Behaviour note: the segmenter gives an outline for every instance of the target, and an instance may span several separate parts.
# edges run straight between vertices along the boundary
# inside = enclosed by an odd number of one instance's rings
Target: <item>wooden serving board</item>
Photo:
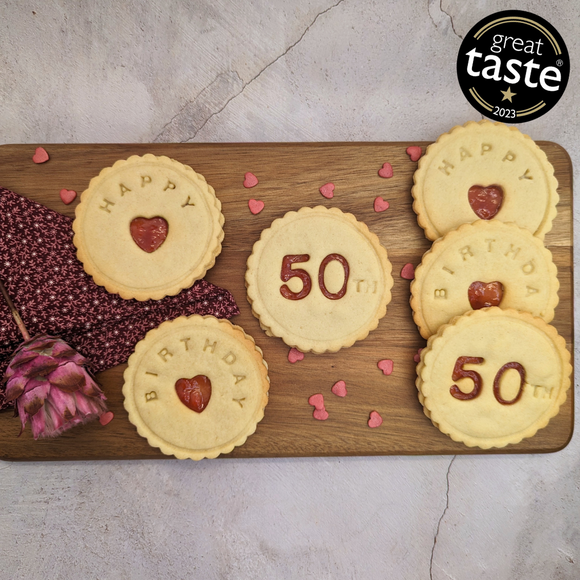
[[[50,162],[37,166],[31,159],[37,145],[5,145],[0,147],[0,185],[74,218],[75,203],[65,207],[58,194],[63,187],[81,192],[101,169],[133,154],[151,153],[173,157],[204,175],[222,202],[226,221],[223,251],[206,279],[233,292],[242,313],[232,321],[254,337],[269,365],[271,385],[269,405],[256,433],[227,457],[246,457],[524,453],[553,452],[565,447],[573,433],[573,387],[559,414],[534,437],[499,450],[472,449],[455,442],[435,428],[424,413],[416,395],[414,354],[425,345],[414,324],[409,304],[409,281],[399,277],[405,263],[419,264],[422,255],[430,246],[412,211],[411,180],[417,164],[405,153],[408,146],[428,143],[390,143],[191,144],[43,145],[50,154]],[[367,339],[337,353],[321,355],[306,354],[304,360],[291,365],[287,359],[289,349],[280,339],[267,337],[252,314],[246,298],[244,277],[247,259],[262,230],[290,210],[317,205],[337,207],[364,222],[379,237],[393,265],[393,297],[385,317]],[[124,409],[121,389],[124,364],[97,375],[116,418],[105,428],[97,422],[73,429],[57,439],[33,441],[29,428],[19,439],[20,421],[10,412],[0,413],[0,458],[7,460],[129,459],[159,458],[166,457],[137,434]],[[554,142],[538,142],[554,166],[559,185],[560,202],[553,228],[545,240],[559,269],[560,300],[553,323],[573,353],[572,207],[572,166],[567,152]],[[323,422],[313,419],[308,397],[323,392],[329,419]],[[348,395],[343,399],[331,394],[331,386],[340,379],[347,383]],[[376,364],[384,357],[394,360],[394,373],[385,377]],[[379,429],[366,426],[370,411],[377,410],[385,420]],[[320,195],[318,188],[329,181],[335,184],[335,197],[329,201]],[[251,215],[247,205],[250,198],[264,200],[265,209],[257,215]],[[393,164],[394,176],[388,180],[378,176],[378,171],[386,160]],[[390,209],[376,214],[372,204],[378,195],[389,201]],[[254,172],[260,183],[249,190],[242,185],[245,172]]]

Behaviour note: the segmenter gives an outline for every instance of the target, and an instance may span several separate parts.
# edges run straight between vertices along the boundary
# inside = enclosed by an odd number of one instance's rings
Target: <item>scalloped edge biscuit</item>
[[[570,376],[572,372],[571,355],[566,346],[566,341],[558,332],[556,328],[548,324],[541,319],[528,313],[510,309],[503,310],[495,306],[469,312],[452,319],[449,324],[442,325],[437,332],[428,339],[426,348],[421,351],[421,358],[416,368],[417,375],[416,384],[419,401],[423,407],[424,413],[440,431],[455,441],[462,442],[469,447],[478,447],[482,449],[501,448],[511,444],[516,444],[535,435],[537,431],[547,426],[550,420],[558,414],[567,397],[567,393],[571,386]],[[559,371],[559,390],[553,402],[539,418],[527,428],[503,437],[475,437],[457,429],[446,420],[445,409],[438,408],[423,391],[431,389],[430,371],[447,339],[454,334],[480,317],[498,317],[496,316],[514,318],[537,328],[549,339],[558,353],[561,365]],[[454,383],[450,375],[449,384]],[[492,388],[488,384],[484,388]],[[444,388],[449,389],[447,383]]]
[[[425,252],[420,263],[415,270],[415,277],[410,286],[411,293],[410,302],[414,321],[417,326],[422,337],[427,338],[436,333],[437,329],[432,330],[426,322],[422,303],[421,294],[425,278],[431,271],[432,266],[441,254],[447,250],[449,246],[476,231],[481,231],[482,236],[492,235],[485,230],[495,229],[508,231],[517,231],[529,245],[535,247],[539,255],[544,258],[550,277],[550,286],[543,316],[532,312],[536,316],[540,316],[547,324],[553,320],[559,300],[558,292],[560,285],[557,275],[557,268],[552,258],[552,253],[546,248],[538,237],[534,236],[527,230],[512,223],[479,220],[470,224],[464,224],[433,242],[431,248]],[[507,308],[525,311],[527,309],[513,306]],[[458,312],[452,315],[450,319],[463,313]],[[489,282],[494,280],[485,280]],[[494,235],[498,234],[497,230]]]
[[[281,338],[288,346],[296,348],[303,352],[312,352],[318,354],[329,352],[336,352],[343,348],[351,347],[355,342],[365,339],[372,330],[376,329],[381,319],[386,315],[387,307],[392,297],[391,292],[394,282],[392,275],[392,266],[388,258],[387,250],[382,246],[377,235],[370,231],[366,224],[357,220],[354,215],[345,212],[335,207],[316,206],[315,208],[303,207],[296,211],[287,212],[284,216],[273,221],[269,228],[263,230],[258,241],[254,244],[252,252],[247,261],[247,268],[245,278],[247,297],[252,309],[252,313],[258,320],[261,328],[268,336]],[[294,341],[286,331],[267,310],[258,292],[256,278],[260,255],[268,240],[274,233],[296,216],[300,217],[310,212],[314,219],[317,212],[324,216],[329,213],[340,217],[356,227],[372,246],[382,266],[382,270],[385,278],[384,292],[371,321],[357,331],[352,333],[347,339],[338,339],[325,341],[303,338]]]
[[[122,390],[124,397],[124,406],[129,416],[129,420],[136,428],[140,436],[144,437],[152,447],[158,448],[166,455],[172,455],[179,459],[201,460],[205,458],[212,459],[222,454],[228,454],[236,447],[243,445],[249,436],[256,431],[258,423],[263,419],[265,408],[268,404],[270,381],[268,374],[268,365],[263,356],[263,352],[251,336],[238,326],[225,319],[218,319],[212,316],[193,315],[188,317],[184,316],[163,323],[151,331],[137,344],[133,353],[128,361],[128,365],[123,375],[124,383]],[[216,326],[236,339],[254,361],[260,377],[260,384],[253,385],[258,392],[258,400],[251,419],[247,424],[247,428],[233,434],[231,439],[225,444],[202,450],[181,447],[164,440],[162,434],[154,431],[141,416],[134,400],[134,382],[136,374],[143,363],[142,357],[149,348],[149,344],[155,342],[160,334],[173,327],[175,334],[187,329],[191,332],[194,327],[202,328],[207,325]],[[219,398],[215,385],[213,385],[212,397]]]
[[[83,265],[85,272],[91,276],[96,284],[104,287],[110,293],[118,294],[125,299],[135,299],[141,301],[152,299],[157,300],[178,294],[181,290],[191,287],[194,282],[204,277],[207,271],[214,266],[217,256],[221,253],[224,236],[223,228],[225,220],[221,210],[221,203],[215,194],[215,190],[208,184],[203,175],[196,172],[189,166],[166,156],[158,156],[148,153],[142,156],[133,155],[126,159],[116,161],[112,166],[102,169],[98,175],[92,178],[87,189],[80,195],[80,201],[75,210],[75,217],[72,227],[74,232],[73,243],[77,249],[77,256]],[[208,200],[208,208],[213,224],[213,233],[196,268],[183,274],[178,280],[160,289],[142,289],[131,287],[103,272],[96,266],[90,255],[89,249],[90,243],[85,238],[83,223],[87,216],[88,202],[98,189],[101,183],[109,173],[126,167],[129,171],[143,163],[153,162],[172,166],[177,170],[185,172]]]
[[[458,228],[459,224],[443,232],[433,222],[426,209],[423,197],[426,175],[432,160],[439,150],[465,132],[477,131],[483,128],[489,131],[502,131],[511,137],[515,136],[532,152],[536,155],[538,162],[545,168],[547,181],[549,182],[548,203],[542,220],[533,235],[543,239],[546,233],[551,230],[553,221],[557,214],[556,207],[559,201],[558,182],[554,175],[554,170],[545,153],[535,142],[532,138],[522,132],[516,127],[506,125],[502,123],[484,120],[480,121],[469,121],[463,125],[454,126],[451,130],[439,136],[437,140],[426,148],[426,152],[419,160],[417,169],[414,174],[413,179],[412,195],[414,200],[412,208],[417,215],[418,224],[424,231],[426,237],[433,241],[444,235],[449,231]],[[490,183],[497,180],[498,174],[490,175]],[[446,207],[445,212],[452,212],[454,208]],[[469,222],[476,221],[477,217],[474,213],[474,219]],[[518,221],[511,219],[509,221]],[[490,184],[482,184],[486,186]]]

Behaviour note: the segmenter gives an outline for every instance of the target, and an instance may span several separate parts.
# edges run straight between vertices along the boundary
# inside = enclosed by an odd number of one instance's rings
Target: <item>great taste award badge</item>
[[[547,113],[558,101],[565,91],[570,71],[569,55],[565,43],[556,29],[546,20],[528,12],[511,10],[492,14],[476,24],[465,37],[461,45],[457,62],[457,73],[460,86],[467,100],[483,115],[493,120],[511,123],[520,123],[533,120]]]

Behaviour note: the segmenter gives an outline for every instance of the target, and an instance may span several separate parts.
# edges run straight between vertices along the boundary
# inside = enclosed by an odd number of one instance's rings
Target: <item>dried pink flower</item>
[[[42,334],[30,337],[0,280],[0,289],[23,335],[25,340],[16,350],[6,370],[2,383],[6,384],[5,397],[8,402],[15,401],[16,410],[21,420],[23,433],[29,418],[34,439],[57,436],[72,427],[92,421],[107,412],[106,397],[86,367],[87,361],[83,356],[58,337]]]
[[[30,418],[34,439],[41,437],[55,437],[71,427],[94,420],[107,411],[105,401],[106,397],[85,367],[86,359],[59,338],[44,334],[40,334],[21,344],[15,352],[5,374],[6,390],[5,395],[7,401],[16,401],[16,408],[22,424],[22,432]]]

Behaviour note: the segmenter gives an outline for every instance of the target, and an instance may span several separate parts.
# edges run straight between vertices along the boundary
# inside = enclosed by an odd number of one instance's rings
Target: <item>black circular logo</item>
[[[493,14],[482,20],[469,31],[461,45],[457,62],[457,73],[460,86],[467,100],[483,115],[494,120],[510,123],[521,123],[533,120],[547,113],[558,101],[564,92],[568,81],[570,67],[568,51],[562,38],[552,25],[536,15],[522,11],[509,10]]]

